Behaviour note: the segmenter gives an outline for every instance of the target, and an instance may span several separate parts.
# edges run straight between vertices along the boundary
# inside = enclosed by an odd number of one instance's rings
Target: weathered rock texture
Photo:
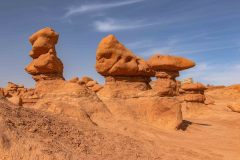
[[[152,73],[149,67],[145,61],[141,58],[135,55],[122,44],[118,41],[114,35],[110,35],[102,39],[98,46],[96,56],[96,68],[97,72],[104,76],[148,76],[152,74]]]
[[[2,90],[2,95],[8,99],[11,102],[16,105],[22,106],[23,105],[27,105],[35,103],[38,98],[34,94],[34,89],[30,89],[26,88],[22,85],[18,85],[11,82],[8,82],[8,85],[4,88]]]
[[[150,89],[150,85],[148,84],[150,81],[150,77],[153,73],[147,63],[141,58],[137,56],[133,53],[117,40],[115,36],[109,35],[101,40],[98,46],[96,54],[96,71],[106,78],[105,79],[106,84],[99,94],[104,94],[114,98],[119,97],[130,97],[137,94],[140,91],[144,91]],[[128,92],[125,91],[128,90]]]
[[[208,89],[202,84],[200,83],[186,83],[181,86],[181,87],[185,92],[183,96],[183,100],[187,102],[195,102],[204,103],[205,99],[204,90]]]
[[[97,91],[100,90],[100,85],[99,87],[96,81],[94,84],[93,80],[85,84],[77,78],[73,79],[69,81],[65,81],[63,77],[63,64],[58,57],[55,49],[55,45],[57,44],[59,35],[53,29],[49,28],[44,28],[33,34],[29,39],[32,45],[32,50],[29,55],[34,59],[25,69],[28,73],[32,75],[34,80],[37,81],[35,90],[34,91],[34,95],[39,98],[33,105],[28,107],[38,109],[44,111],[51,112],[55,114],[65,115],[74,119],[96,123],[100,121],[109,117],[110,113],[106,107],[93,91]]]
[[[99,44],[96,55],[96,71],[105,77],[105,84],[103,88],[97,93],[100,98],[107,106],[111,112],[117,119],[130,120],[135,120],[153,125],[160,127],[175,128],[182,122],[181,107],[180,103],[174,98],[161,98],[157,93],[153,92],[149,83],[151,81],[150,77],[154,76],[155,72],[151,68],[143,59],[135,55],[129,50],[122,45],[113,35],[109,35],[102,40]]]
[[[207,89],[203,84],[199,83],[185,83],[181,85],[181,89],[184,91],[180,97],[184,102],[183,101],[183,106],[188,114],[193,114],[198,113],[201,109],[205,107],[205,105],[204,103],[206,99],[204,93],[205,90]]]
[[[188,59],[181,57],[165,55],[156,54],[149,58],[147,62],[148,64],[155,73],[154,75],[157,79],[153,88],[153,89],[157,91],[163,96],[176,96],[178,93],[178,85],[176,79],[179,75],[179,71],[187,69],[195,66],[194,62]]]
[[[106,106],[102,102],[97,96],[94,92],[89,89],[84,85],[79,85],[79,84],[66,81],[62,80],[44,80],[46,81],[41,81],[36,84],[35,94],[36,94],[41,98],[37,102],[33,107],[34,108],[39,109],[43,111],[52,112],[55,114],[65,115],[74,119],[82,121],[87,121],[96,123],[109,117],[110,113]]]
[[[96,81],[89,77],[85,76],[80,79],[77,77],[75,77],[70,80],[69,81],[69,82],[74,83],[76,83],[80,85],[84,85],[89,89],[95,92],[97,92],[101,90],[102,88],[102,86]]]
[[[59,35],[52,29],[47,27],[38,31],[31,36],[30,36],[29,40],[32,45],[32,49],[29,54],[33,59],[33,60],[25,69],[28,73],[32,75],[32,76],[35,81],[46,80],[64,79],[63,76],[63,65],[61,61],[57,56],[57,54],[55,48],[56,43],[57,45]]]

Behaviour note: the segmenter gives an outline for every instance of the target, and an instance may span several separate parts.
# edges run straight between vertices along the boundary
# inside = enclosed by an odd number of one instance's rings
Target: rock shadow
[[[197,123],[186,120],[183,120],[181,124],[179,125],[177,129],[179,130],[186,131],[189,126],[195,124],[195,125],[208,126],[212,126],[209,124],[201,123]]]

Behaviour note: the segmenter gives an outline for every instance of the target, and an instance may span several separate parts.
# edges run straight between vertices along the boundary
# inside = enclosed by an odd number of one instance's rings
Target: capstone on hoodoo
[[[159,94],[159,95],[164,96],[174,96],[178,95],[178,85],[176,79],[179,75],[179,71],[185,70],[195,66],[194,62],[188,59],[182,57],[166,55],[156,54],[149,58],[147,62],[148,64],[155,73],[154,76],[157,78],[152,88],[160,93]]]

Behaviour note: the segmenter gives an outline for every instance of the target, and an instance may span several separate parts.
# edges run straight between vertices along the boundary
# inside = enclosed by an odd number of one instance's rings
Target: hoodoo
[[[65,81],[63,77],[63,64],[57,56],[55,46],[57,43],[59,35],[51,28],[47,27],[38,31],[32,35],[29,39],[32,45],[32,50],[29,55],[34,59],[25,69],[28,73],[32,75],[34,80],[37,82],[34,91],[34,95],[39,99],[31,107],[45,111],[52,112],[56,114],[62,114],[66,116],[71,117],[75,119],[82,120],[90,122],[94,121],[96,124],[98,120],[101,120],[109,116],[109,112],[104,104],[100,100],[97,96],[93,91],[94,90],[101,89],[96,87],[94,89],[95,84],[88,87],[85,85],[78,83],[72,83],[69,81]]]
[[[181,92],[180,99],[184,101],[182,105],[183,105],[184,109],[185,110],[187,114],[194,114],[198,112],[203,109],[207,109],[203,107],[205,106],[204,102],[206,99],[204,93],[204,92],[207,88],[206,86],[200,83],[183,83],[181,86],[182,94]]]
[[[178,94],[176,77],[180,76],[179,75],[179,71],[187,69],[195,66],[195,63],[192,61],[188,59],[181,57],[157,54],[155,55],[154,55],[148,59],[148,65],[152,67],[150,68],[155,71],[155,76],[157,79],[153,87],[154,90],[158,91],[160,96],[175,96]]]
[[[63,76],[63,64],[59,58],[58,59],[57,54],[55,48],[56,43],[57,45],[59,35],[51,28],[47,27],[38,31],[31,36],[30,36],[29,40],[32,45],[32,49],[29,54],[33,59],[33,60],[25,69],[28,73],[32,75],[33,79],[36,81],[45,80],[49,80],[64,79]]]
[[[150,89],[150,85],[149,84],[150,80],[150,76],[153,74],[152,71],[146,62],[141,58],[137,56],[128,49],[122,44],[118,41],[114,35],[109,35],[102,39],[98,46],[96,54],[96,69],[98,73],[105,77],[105,82],[106,82],[104,87],[99,94],[106,96],[115,98],[120,96],[122,97],[136,96],[140,91],[144,91]],[[128,92],[124,91],[128,90]]]
[[[152,89],[149,83],[151,81],[150,77],[155,73],[147,63],[147,62],[133,53],[117,40],[112,34],[102,39],[102,40],[99,44],[96,54],[96,69],[98,73],[105,77],[105,84],[101,90],[97,93],[99,97],[107,106],[111,112],[117,119],[130,120],[135,120],[144,122],[155,126],[162,127],[175,128],[182,122],[181,107],[180,103],[174,98],[164,98],[157,95],[152,94]]]

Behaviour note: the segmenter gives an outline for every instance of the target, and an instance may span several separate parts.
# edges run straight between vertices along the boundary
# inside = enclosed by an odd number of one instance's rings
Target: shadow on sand
[[[195,124],[195,125],[208,126],[212,126],[210,124],[198,123],[192,122],[187,120],[183,120],[182,122],[177,129],[180,130],[186,131],[189,126]]]

